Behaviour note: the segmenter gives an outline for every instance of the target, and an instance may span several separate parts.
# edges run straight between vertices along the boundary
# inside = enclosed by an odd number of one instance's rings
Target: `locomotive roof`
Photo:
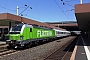
[[[25,24],[25,25],[37,28],[49,29],[53,29],[54,28],[49,28],[45,26],[42,26],[34,24]]]

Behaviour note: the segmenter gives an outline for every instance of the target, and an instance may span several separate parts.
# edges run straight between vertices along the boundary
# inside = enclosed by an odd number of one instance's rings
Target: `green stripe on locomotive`
[[[32,36],[34,36],[31,38],[47,38],[55,36],[55,31],[53,30],[49,30],[38,28],[33,28]]]
[[[50,29],[46,29],[35,27],[31,27],[31,28],[27,26],[23,28],[20,29],[24,31],[21,32],[21,30],[19,34],[9,34],[10,38],[9,36],[10,40],[29,40],[32,39],[30,40],[34,39],[43,38],[48,38],[56,36],[55,35],[55,31]],[[21,38],[22,36],[22,39]]]
[[[9,39],[12,40],[20,40],[20,34],[9,34]]]

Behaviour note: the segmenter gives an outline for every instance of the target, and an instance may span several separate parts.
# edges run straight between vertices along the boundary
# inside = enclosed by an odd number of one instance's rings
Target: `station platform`
[[[80,35],[78,39],[77,43],[75,47],[71,57],[70,60],[90,60],[90,39],[88,39],[86,35]]]
[[[6,42],[4,41],[0,41],[0,46],[2,44],[6,44]]]

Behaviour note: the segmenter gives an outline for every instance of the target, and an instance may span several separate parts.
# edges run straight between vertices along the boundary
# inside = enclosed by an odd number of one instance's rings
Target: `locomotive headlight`
[[[20,40],[23,40],[23,36],[20,36]]]

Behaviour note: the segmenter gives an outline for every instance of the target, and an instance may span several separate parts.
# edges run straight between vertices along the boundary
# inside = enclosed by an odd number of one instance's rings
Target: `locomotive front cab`
[[[9,39],[12,40],[22,40],[23,38],[22,37],[24,36],[21,36],[21,32],[23,25],[24,24],[17,24],[19,25],[15,25],[11,27],[9,34]]]
[[[22,29],[24,25],[22,24],[19,24],[12,26],[9,32],[9,40],[6,40],[6,43],[10,45],[22,44],[20,43],[24,40],[23,39],[24,36],[20,33],[22,33]]]

